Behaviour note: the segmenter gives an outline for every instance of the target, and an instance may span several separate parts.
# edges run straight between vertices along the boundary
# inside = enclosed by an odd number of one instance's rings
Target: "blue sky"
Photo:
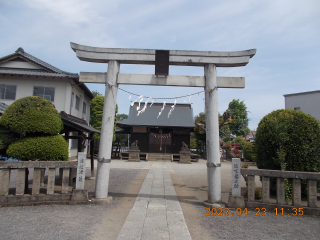
[[[134,1],[124,0],[92,0],[88,1],[78,0],[0,0],[0,57],[12,53],[20,46],[27,52],[63,70],[76,73],[83,71],[107,72],[107,64],[99,64],[80,61],[70,47],[70,42],[91,46],[113,48],[138,48],[180,50],[219,51],[237,51],[257,48],[257,53],[245,67],[229,68],[217,68],[218,76],[246,77],[246,89],[219,89],[219,112],[223,113],[232,99],[239,99],[247,105],[250,129],[256,129],[262,117],[274,110],[284,108],[284,94],[320,90],[320,1],[316,0],[263,0],[259,1],[249,0],[208,1],[170,0],[155,1],[139,0]],[[120,85],[121,88],[137,94],[155,97],[176,97],[201,91],[201,88],[136,86]],[[170,67],[170,75],[203,75],[203,67]],[[154,66],[132,65],[121,65],[120,72],[154,74]],[[118,99],[119,113],[128,113],[130,104],[129,95],[118,90]],[[195,116],[204,110],[203,93],[190,98]],[[104,93],[104,85],[88,84],[89,89]],[[181,99],[178,103],[183,103],[185,99]]]

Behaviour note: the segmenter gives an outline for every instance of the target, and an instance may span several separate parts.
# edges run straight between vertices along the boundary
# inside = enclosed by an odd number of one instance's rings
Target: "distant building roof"
[[[0,74],[12,75],[27,76],[53,77],[62,78],[71,78],[86,94],[86,95],[92,99],[94,97],[91,91],[87,87],[84,83],[79,83],[79,75],[76,73],[72,73],[61,70],[35,57],[25,52],[23,48],[20,47],[13,53],[0,58],[0,63],[8,61],[14,61],[18,60],[21,61],[30,62],[42,67],[44,69],[26,69],[14,68],[0,67]]]
[[[282,95],[285,97],[289,96],[304,95],[309,94],[320,93],[320,90],[316,90],[318,91],[314,91],[302,92],[298,93],[288,94]]]
[[[168,119],[168,114],[173,104],[171,103],[166,105],[161,115],[157,118],[158,115],[161,110],[163,103],[154,103],[150,108],[150,103],[144,112],[137,116],[138,112],[137,109],[138,103],[135,103],[132,107],[130,106],[128,118],[121,121],[116,124],[120,127],[137,126],[147,126],[156,127],[160,126],[165,127],[178,127],[193,128],[195,127],[193,115],[193,111],[190,104],[176,104],[175,108]],[[141,109],[144,107],[144,103],[141,103],[140,108]]]

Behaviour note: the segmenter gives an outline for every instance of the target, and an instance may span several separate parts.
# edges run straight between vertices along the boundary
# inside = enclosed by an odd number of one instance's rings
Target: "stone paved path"
[[[156,162],[153,163],[136,199],[135,203],[128,216],[124,224],[118,237],[118,240],[139,239],[145,240],[158,239],[191,239],[189,231],[186,224],[185,219],[172,182],[169,171],[165,162]]]

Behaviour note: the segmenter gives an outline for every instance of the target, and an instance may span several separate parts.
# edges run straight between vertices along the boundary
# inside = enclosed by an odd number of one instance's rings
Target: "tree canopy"
[[[103,113],[104,103],[104,96],[95,96],[90,103],[90,111],[91,117],[90,122],[91,126],[101,131]],[[117,120],[118,105],[116,105],[115,117],[114,122],[114,130],[113,141],[115,138],[115,132]],[[94,138],[96,139],[100,139],[100,135],[98,134],[94,134]]]
[[[93,90],[92,93],[94,96],[94,97],[101,96],[102,96],[102,94],[95,90]]]
[[[245,135],[245,127],[247,123],[247,112],[246,114],[247,109],[246,106],[243,101],[233,99],[229,104],[228,109],[230,116],[232,116],[233,120],[229,125],[230,130],[233,135],[237,136],[241,136],[246,135],[250,133],[250,129],[248,127]]]

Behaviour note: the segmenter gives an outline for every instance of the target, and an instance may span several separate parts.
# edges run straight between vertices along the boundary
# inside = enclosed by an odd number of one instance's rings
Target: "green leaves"
[[[245,135],[245,127],[247,119],[246,108],[247,110],[246,106],[243,101],[233,99],[229,104],[228,109],[229,114],[235,119],[231,122],[233,123],[229,123],[229,127],[233,135],[240,136],[247,135],[250,131],[251,130],[247,129],[247,133]]]
[[[68,161],[68,145],[63,136],[59,135],[54,136],[27,137],[18,140],[9,145],[7,152],[7,154],[15,158],[23,160],[60,161]]]
[[[301,111],[287,110],[281,109],[273,112],[267,115],[260,121],[256,135],[256,140],[257,166],[261,169],[267,169],[293,171],[320,172],[320,125],[318,121],[310,115],[306,114]],[[305,184],[302,184],[302,189],[305,189]]]
[[[28,134],[29,133],[43,133],[53,135],[59,133],[63,128],[63,124],[60,115],[51,102],[43,98],[36,96],[32,96],[23,98],[17,100],[13,103],[4,111],[3,115],[0,119],[0,124],[6,127],[15,132],[20,134],[24,133]]]

